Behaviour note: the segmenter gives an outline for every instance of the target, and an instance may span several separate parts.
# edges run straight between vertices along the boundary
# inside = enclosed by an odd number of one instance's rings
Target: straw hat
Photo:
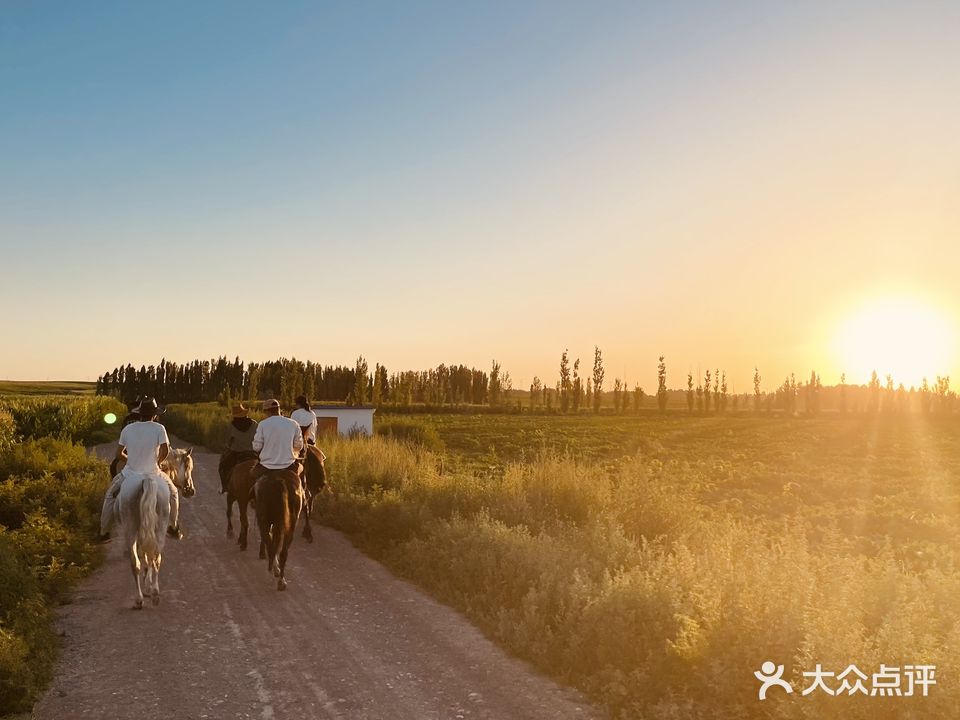
[[[249,410],[241,403],[240,403],[233,406],[232,411],[232,416],[235,418],[243,418],[248,416]]]

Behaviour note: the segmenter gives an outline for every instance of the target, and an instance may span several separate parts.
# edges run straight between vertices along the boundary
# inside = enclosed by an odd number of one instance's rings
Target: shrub
[[[97,560],[97,550],[89,543],[97,526],[102,496],[108,481],[106,465],[89,455],[83,447],[66,439],[43,437],[29,439],[0,450],[0,709],[11,712],[26,711],[50,678],[57,646],[52,627],[51,607],[66,600],[74,582],[90,570]],[[21,418],[34,418],[30,422],[57,416],[46,411],[32,414],[20,406]],[[64,434],[81,433],[83,422],[78,421],[73,430]]]

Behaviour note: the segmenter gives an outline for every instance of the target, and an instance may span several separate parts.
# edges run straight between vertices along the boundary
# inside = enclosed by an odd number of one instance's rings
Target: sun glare
[[[912,298],[886,298],[870,302],[849,317],[839,329],[835,343],[840,371],[846,373],[848,383],[866,383],[875,369],[884,384],[887,373],[892,375],[895,384],[919,386],[925,376],[932,383],[937,375],[948,375],[951,363],[952,335],[949,323],[944,315],[931,306]]]

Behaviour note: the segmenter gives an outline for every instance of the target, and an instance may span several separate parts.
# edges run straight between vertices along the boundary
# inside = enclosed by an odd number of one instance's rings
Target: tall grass
[[[88,444],[107,442],[115,439],[118,433],[117,424],[108,423],[105,418],[111,413],[121,419],[127,412],[127,407],[114,398],[100,397],[44,397],[0,397],[0,444],[4,437],[5,416],[11,417],[14,427],[13,436],[26,439],[46,437],[55,437]]]
[[[500,477],[442,473],[436,456],[417,448],[378,438],[328,442],[329,476],[339,495],[322,510],[330,523],[354,535],[365,548],[468,615],[507,648],[602,702],[614,717],[631,718],[947,718],[958,701],[954,673],[960,659],[960,606],[954,601],[960,582],[952,547],[943,546],[936,568],[908,570],[894,547],[864,556],[855,540],[836,529],[824,534],[800,514],[770,522],[715,509],[699,500],[706,491],[701,470],[675,462],[667,466],[634,458],[611,470],[546,452],[527,462],[511,464]],[[882,664],[936,663],[942,676],[928,698],[798,697],[808,683],[801,674],[818,663],[839,673],[852,662],[869,674]],[[797,693],[760,703],[753,671],[768,659],[784,664]]]

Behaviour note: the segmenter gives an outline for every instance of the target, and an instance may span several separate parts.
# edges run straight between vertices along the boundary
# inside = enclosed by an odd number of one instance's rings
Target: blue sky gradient
[[[605,349],[610,374],[652,386],[657,355],[665,353],[677,375],[700,366],[722,366],[745,388],[756,362],[773,378],[816,368],[831,382],[851,360],[831,354],[832,335],[856,307],[894,292],[921,299],[955,328],[959,309],[951,267],[957,260],[960,73],[960,8],[935,3],[497,3],[13,2],[0,5],[0,299],[11,314],[0,359],[0,379],[89,378],[120,363],[239,354],[250,361],[292,356],[348,364],[360,353],[395,370],[457,361],[487,367],[494,356],[524,385],[536,374],[552,378],[563,348],[587,360],[595,343]],[[930,360],[930,375],[958,367],[955,354]]]

